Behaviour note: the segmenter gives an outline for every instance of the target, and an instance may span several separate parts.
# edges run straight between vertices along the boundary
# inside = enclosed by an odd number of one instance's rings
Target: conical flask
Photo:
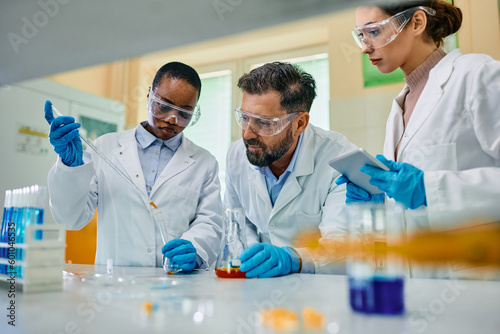
[[[245,212],[244,208],[234,208],[232,209],[226,209],[224,213],[224,217],[223,236],[215,268],[216,275],[221,278],[246,278],[245,272],[241,272],[239,268],[241,263],[239,258],[241,254],[247,247],[245,231]]]

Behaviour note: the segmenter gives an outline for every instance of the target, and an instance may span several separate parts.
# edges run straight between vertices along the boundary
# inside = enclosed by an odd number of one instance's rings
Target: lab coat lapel
[[[297,175],[291,174],[288,178],[285,183],[277,199],[272,211],[271,218],[276,214],[295,198],[299,194],[300,194],[302,189],[297,179]]]
[[[258,195],[263,202],[269,210],[272,206],[272,205],[269,194],[267,190],[267,188],[264,176],[261,172],[257,170],[252,166],[253,167],[250,167],[252,170],[249,175],[249,183],[250,189],[255,189]]]
[[[305,132],[299,153],[294,169],[286,181],[277,199],[272,212],[271,218],[293,200],[302,192],[302,188],[298,181],[301,176],[312,174],[314,167],[314,151],[312,148],[313,144],[312,142],[313,138],[312,134],[312,130],[308,127]]]
[[[176,175],[182,172],[188,168],[196,162],[195,160],[190,157],[193,155],[193,150],[191,142],[185,137],[183,137],[181,145],[178,148],[176,152],[157,179],[151,191],[150,197],[152,197],[157,189],[164,183]]]
[[[430,71],[428,81],[421,94],[406,128],[405,133],[401,141],[401,145],[398,154],[398,161],[411,140],[433,112],[440,112],[435,110],[437,105],[443,94],[443,87],[450,77],[453,69],[453,62],[460,54],[460,50],[455,50],[444,58]]]
[[[115,156],[134,184],[147,196],[145,181],[141,165],[139,159],[137,148],[137,142],[135,138],[135,131],[130,131],[127,135],[119,140],[120,147],[114,149],[113,152]]]
[[[401,106],[404,102],[404,98],[409,88],[405,87],[402,92],[393,101],[391,113],[387,121],[386,135],[388,139],[384,148],[384,155],[387,159],[391,160],[395,160],[395,151],[398,144],[404,132],[403,113]]]

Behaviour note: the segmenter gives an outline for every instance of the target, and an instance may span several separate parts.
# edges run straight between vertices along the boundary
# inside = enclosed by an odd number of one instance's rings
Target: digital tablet
[[[387,167],[367,152],[361,148],[350,152],[334,159],[329,162],[330,166],[346,177],[352,182],[371,194],[375,194],[383,192],[378,187],[374,186],[369,183],[370,176],[367,174],[360,171],[360,168],[367,165],[389,171]]]

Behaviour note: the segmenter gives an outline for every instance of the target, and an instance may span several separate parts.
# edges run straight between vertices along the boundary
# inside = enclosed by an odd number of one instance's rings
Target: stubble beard
[[[251,139],[245,140],[244,138],[244,143],[247,150],[246,151],[247,158],[250,163],[258,167],[263,167],[268,166],[282,157],[286,154],[293,144],[293,138],[291,128],[288,128],[285,137],[268,150],[266,145],[262,143],[256,139]],[[258,151],[250,151],[248,148],[249,145],[256,146],[262,149]]]

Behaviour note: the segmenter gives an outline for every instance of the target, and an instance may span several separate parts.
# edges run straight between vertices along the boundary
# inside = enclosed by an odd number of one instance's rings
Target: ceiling
[[[0,85],[8,84],[90,66],[143,55],[149,53],[296,20],[340,10],[358,5],[375,2],[371,0],[141,0],[88,0],[84,1],[66,0],[26,0],[20,1],[0,0]]]

